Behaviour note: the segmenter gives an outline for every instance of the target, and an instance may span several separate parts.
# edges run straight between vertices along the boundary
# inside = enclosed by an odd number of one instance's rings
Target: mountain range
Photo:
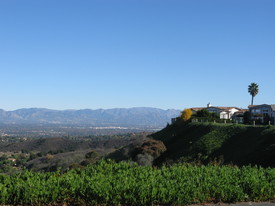
[[[5,124],[48,124],[71,125],[98,126],[149,126],[147,127],[163,126],[172,120],[170,118],[176,117],[180,114],[180,110],[171,109],[165,110],[156,108],[144,107],[136,107],[134,108],[126,108],[104,109],[98,109],[94,110],[90,109],[76,110],[54,110],[42,108],[28,108],[20,109],[12,111],[7,111],[0,109],[0,123]]]

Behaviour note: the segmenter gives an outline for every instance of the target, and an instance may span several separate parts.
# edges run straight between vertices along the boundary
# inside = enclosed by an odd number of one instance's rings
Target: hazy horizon
[[[104,110],[121,109],[127,109],[144,108],[160,109],[163,110],[182,110],[184,109],[170,108],[164,109],[166,108],[150,107],[141,106],[139,107],[119,107],[103,108],[78,108],[80,109],[68,108],[58,109],[42,107],[30,107],[18,108],[9,110],[3,109],[5,108],[0,108],[1,109],[5,111],[14,111],[22,109],[42,109],[55,110],[60,111],[73,110],[71,111],[78,110]]]

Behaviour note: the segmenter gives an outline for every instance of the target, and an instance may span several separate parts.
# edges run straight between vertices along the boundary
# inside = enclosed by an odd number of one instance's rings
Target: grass
[[[158,132],[152,135],[152,138],[163,141],[168,150],[155,162],[162,163],[168,160],[177,161],[181,159],[185,161],[189,160],[194,161],[201,160],[207,163],[216,158],[221,158],[226,163],[231,163],[239,165],[247,165],[249,164],[275,167],[275,126],[266,126],[256,127],[238,124],[203,123],[196,123],[196,122],[187,124],[182,122],[177,122]]]

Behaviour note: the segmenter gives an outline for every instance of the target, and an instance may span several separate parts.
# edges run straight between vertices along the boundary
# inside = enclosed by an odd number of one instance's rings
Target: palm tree
[[[258,84],[254,83],[251,83],[248,87],[248,91],[252,97],[251,105],[253,105],[253,102],[254,98],[258,93],[259,89]]]

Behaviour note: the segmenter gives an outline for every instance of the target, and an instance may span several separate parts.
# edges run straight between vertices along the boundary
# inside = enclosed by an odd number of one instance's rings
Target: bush
[[[92,151],[88,153],[84,156],[88,159],[94,159],[99,157],[98,153],[96,151]]]
[[[190,109],[184,109],[181,114],[181,118],[182,120],[187,121],[191,118],[192,114],[192,110]]]
[[[212,112],[210,112],[206,109],[204,109],[197,111],[197,113],[193,116],[196,117],[200,117],[214,119],[219,119],[219,117],[216,113]]]

